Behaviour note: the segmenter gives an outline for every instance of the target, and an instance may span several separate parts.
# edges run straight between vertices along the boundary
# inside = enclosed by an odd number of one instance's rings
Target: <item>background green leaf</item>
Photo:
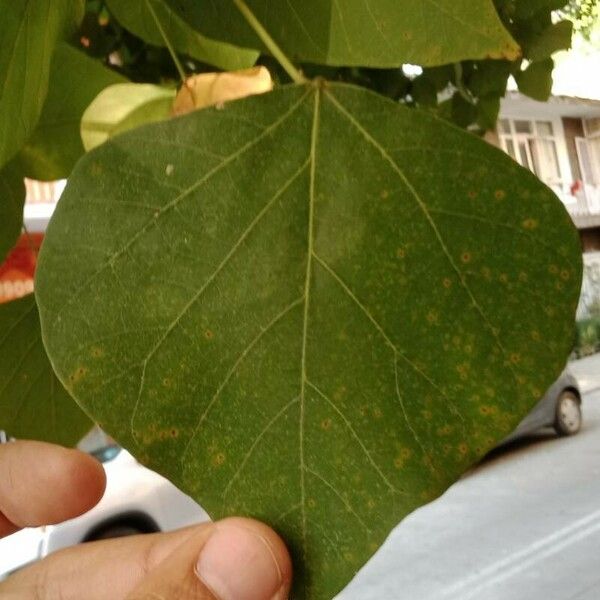
[[[62,382],[100,424],[146,464],[164,474],[201,503],[215,519],[236,513],[263,519],[283,534],[295,558],[295,598],[329,599],[344,586],[406,514],[434,498],[515,427],[560,372],[572,347],[573,321],[582,276],[579,237],[562,203],[533,175],[496,148],[437,119],[355,87],[333,84],[290,87],[139,129],[107,142],[79,161],[45,237],[36,282],[46,346]],[[78,249],[76,260],[62,250],[65,238]]]
[[[170,117],[172,107],[176,94],[176,90],[150,84],[140,84],[128,83],[114,85],[104,89],[85,111],[81,121],[81,137],[84,146],[88,151],[103,143],[112,136],[145,124],[164,120]]]
[[[19,154],[19,161],[27,177],[39,180],[56,180],[68,177],[76,162],[85,153],[80,134],[80,122],[86,108],[102,90],[111,85],[128,81],[123,77],[65,43],[59,43],[53,56],[48,95],[35,131]]]
[[[51,59],[57,39],[71,31],[76,18],[80,17],[82,4],[81,0],[0,0],[0,96],[0,168],[15,155],[34,130],[43,107],[47,92]]]
[[[18,438],[23,437],[70,446],[75,445],[92,426],[92,422],[80,409],[66,391],[55,376],[42,344],[38,312],[33,294],[24,298],[0,305],[0,429],[6,430],[9,435]]]
[[[0,170],[0,264],[3,263],[8,253],[14,246],[22,230],[24,205],[26,194],[23,175],[18,166],[13,163],[10,163]]]
[[[224,70],[235,70],[247,68],[254,65],[259,55],[258,51],[244,48],[240,48],[227,43],[212,40],[202,35],[195,30],[164,0],[129,0],[125,3],[121,0],[107,0],[107,6],[122,25],[138,36],[150,43],[163,46],[165,42],[152,13],[153,9],[167,38],[177,51]],[[249,48],[256,47],[255,39]]]
[[[569,21],[562,21],[551,25],[540,33],[534,36],[524,44],[524,49],[528,58],[533,61],[542,60],[552,56],[556,52],[571,48],[571,41],[573,33],[573,24]]]
[[[274,4],[268,0],[248,0],[247,3],[270,34],[286,53],[296,60],[337,65],[392,67],[408,62],[424,65],[436,65],[469,58],[499,57],[516,58],[520,49],[501,23],[491,0],[348,0],[341,2],[330,0],[291,0]],[[200,31],[218,39],[222,37],[239,45],[255,47],[259,39],[245,22],[231,0],[217,3],[210,0],[163,0],[188,23]]]
[[[552,92],[554,63],[553,59],[549,58],[544,60],[532,62],[526,69],[515,74],[515,78],[520,92],[536,100],[543,102],[547,101]]]
[[[515,5],[514,14],[517,19],[524,20],[533,17],[538,13],[557,10],[564,7],[568,2],[568,0],[514,0],[511,2]]]

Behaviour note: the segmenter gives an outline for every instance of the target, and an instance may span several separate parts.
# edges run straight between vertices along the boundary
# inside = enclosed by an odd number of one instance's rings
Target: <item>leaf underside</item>
[[[23,437],[70,446],[75,445],[92,426],[91,421],[78,407],[55,376],[45,351],[41,338],[38,312],[33,294],[24,298],[0,305],[0,429],[6,430],[9,435],[18,438]]]
[[[265,0],[247,0],[248,6],[286,53],[296,60],[324,64],[348,66],[396,67],[407,61],[422,65],[446,64],[457,60],[485,58],[517,58],[521,50],[502,24],[491,0],[353,0],[288,0],[279,4]],[[254,47],[258,41],[256,35],[242,17],[232,0],[217,3],[210,0],[162,0],[167,4],[190,25],[212,37],[224,39],[243,46]]]
[[[295,598],[326,599],[341,590],[405,515],[441,494],[454,480],[515,427],[561,370],[569,350],[581,272],[578,236],[564,207],[545,186],[500,151],[432,117],[351,86],[317,83],[290,87],[131,132],[114,139],[86,156],[75,170],[47,232],[36,283],[45,343],[61,381],[96,420],[147,465],[161,472],[200,502],[214,518],[235,514],[250,515],[272,524],[288,541],[296,563]],[[65,238],[77,256],[64,252]]]
[[[248,68],[255,64],[258,57],[258,51],[233,46],[227,43],[213,40],[203,36],[192,28],[187,21],[175,12],[166,0],[129,0],[125,3],[120,0],[107,0],[107,5],[112,13],[122,25],[149,43],[164,46],[166,37],[177,51],[224,70],[232,70]],[[250,47],[255,45],[254,40]],[[157,24],[158,20],[161,30]]]

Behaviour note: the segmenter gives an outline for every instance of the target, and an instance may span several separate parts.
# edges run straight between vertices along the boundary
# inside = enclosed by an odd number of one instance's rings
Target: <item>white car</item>
[[[98,505],[84,515],[57,525],[25,530],[0,540],[0,579],[14,571],[57,550],[84,542],[134,534],[172,530],[209,520],[208,515],[199,505],[164,478],[139,464],[129,453],[116,445],[110,445],[90,453],[103,462],[107,477],[106,492]]]

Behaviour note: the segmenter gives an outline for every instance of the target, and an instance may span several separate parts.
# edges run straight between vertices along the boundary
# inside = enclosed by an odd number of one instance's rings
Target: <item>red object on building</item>
[[[0,268],[0,303],[8,302],[19,298],[33,292],[33,286],[37,257],[43,238],[43,234],[33,233],[31,234],[23,234]]]

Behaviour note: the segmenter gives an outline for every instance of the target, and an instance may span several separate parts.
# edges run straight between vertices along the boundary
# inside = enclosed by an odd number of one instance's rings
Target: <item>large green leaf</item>
[[[41,338],[40,326],[37,308],[33,294],[22,299],[0,305],[0,428],[17,438],[24,437],[72,446],[93,426],[91,420],[82,412],[57,379],[48,360]]]
[[[100,145],[113,136],[142,125],[167,119],[171,116],[171,113],[177,90],[151,84],[126,83],[113,85],[103,90],[86,109],[82,117],[80,128],[80,132],[84,147],[88,151]]]
[[[0,0],[0,167],[13,157],[34,130],[43,107],[47,92],[51,59],[57,39],[73,27],[75,18],[80,16],[81,1],[77,0]]]
[[[563,205],[539,180],[499,150],[431,116],[351,86],[317,83],[291,87],[132,131],[102,145],[79,162],[50,225],[40,259],[37,282],[44,340],[60,379],[81,404],[142,461],[161,472],[194,497],[216,518],[232,514],[252,515],[274,525],[288,541],[296,562],[296,598],[329,599],[353,576],[406,514],[442,493],[451,482],[515,427],[561,370],[571,348],[573,319],[582,275],[578,235]],[[66,238],[78,254],[63,252]]]
[[[347,0],[291,0],[275,3],[268,0],[248,0],[247,4],[283,50],[297,60],[338,65],[354,65],[380,67],[394,67],[408,61],[423,65],[443,64],[468,58],[503,57],[514,59],[519,55],[519,47],[504,28],[491,0]],[[211,0],[163,0],[191,25],[210,36],[225,39],[244,46],[257,46],[257,37],[241,16],[233,0],[226,0],[218,3]]]
[[[22,229],[24,204],[26,194],[23,175],[19,168],[14,163],[10,163],[0,170],[0,265],[4,262],[7,254],[13,247]]]
[[[225,70],[234,70],[247,68],[254,65],[259,55],[257,51],[233,46],[227,43],[212,40],[202,35],[192,28],[186,21],[171,8],[166,0],[129,0],[125,3],[121,0],[107,0],[107,4],[114,15],[122,25],[149,43],[165,46],[165,36],[175,49],[179,52],[190,56],[198,60],[218,67]],[[250,48],[256,46],[255,40],[251,41]]]
[[[39,180],[56,180],[68,177],[76,162],[85,153],[80,134],[80,122],[83,114],[87,107],[102,90],[111,85],[128,81],[123,77],[65,43],[59,43],[54,54],[51,66],[49,92],[37,128],[19,155],[19,160],[27,176]]]

